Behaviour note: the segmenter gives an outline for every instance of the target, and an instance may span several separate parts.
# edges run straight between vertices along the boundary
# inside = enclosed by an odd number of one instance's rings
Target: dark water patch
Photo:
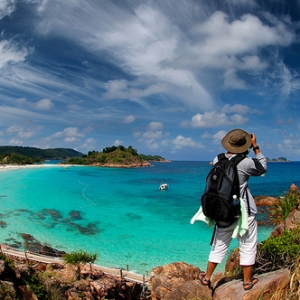
[[[62,218],[62,216],[61,214],[58,210],[54,209],[45,209],[42,211],[50,215],[53,219],[54,220],[56,220],[57,222],[57,220]]]
[[[95,223],[90,223],[85,226],[79,225],[73,222],[71,222],[68,224],[72,226],[82,234],[85,235],[95,235],[103,231],[104,230],[99,229]]]
[[[19,241],[13,238],[9,238],[5,239],[5,244],[9,246],[14,248],[19,249],[21,248],[23,244]]]
[[[133,220],[139,220],[143,219],[143,217],[139,215],[132,213],[126,213],[125,216],[130,219]]]
[[[71,218],[71,220],[81,220],[82,218],[81,214],[80,216],[80,211],[73,210],[69,212],[69,214]]]
[[[38,219],[44,220],[45,218],[45,214],[42,212],[37,212],[37,215]]]
[[[20,233],[20,234],[24,241],[24,245],[25,249],[32,252],[49,256],[56,256],[54,257],[60,256],[62,256],[66,253],[63,251],[61,251],[51,247],[50,245],[46,243],[42,244],[39,240],[35,239],[32,235],[24,233]]]
[[[7,223],[5,221],[1,220],[0,221],[0,227],[2,228],[6,228],[7,227]]]

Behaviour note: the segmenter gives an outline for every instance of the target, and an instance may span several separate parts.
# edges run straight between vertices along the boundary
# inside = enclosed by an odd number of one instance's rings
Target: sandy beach
[[[33,168],[51,168],[56,167],[61,168],[65,168],[73,166],[74,165],[68,165],[50,164],[33,164],[31,165],[0,165],[0,172],[3,171],[16,170],[20,169]]]

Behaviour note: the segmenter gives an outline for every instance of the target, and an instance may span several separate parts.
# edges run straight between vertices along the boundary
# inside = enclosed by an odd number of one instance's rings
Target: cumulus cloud
[[[51,110],[54,106],[54,105],[50,99],[46,99],[46,98],[41,100],[36,103],[36,108],[39,110],[47,111]]]
[[[35,123],[29,121],[13,125],[8,127],[8,128],[4,131],[10,135],[15,135],[15,141],[17,140],[22,143],[23,139],[27,139],[31,138],[36,135],[41,131],[43,127],[35,124]]]
[[[87,150],[91,150],[95,148],[97,140],[93,138],[88,138],[83,142],[85,143],[81,144],[80,148]]]
[[[200,148],[206,148],[200,143],[196,143],[192,138],[188,137],[187,138],[181,135],[179,135],[174,139],[173,138],[172,142],[175,147],[175,149],[178,149],[186,147]]]
[[[132,115],[129,115],[125,117],[123,121],[124,123],[125,124],[129,124],[134,122],[136,118]]]
[[[150,122],[148,126],[148,129],[153,131],[155,130],[159,130],[163,128],[163,123],[161,122],[156,122],[152,121],[154,122]]]
[[[55,139],[59,138],[63,139],[64,142],[69,142],[67,143],[78,141],[83,137],[84,137],[84,134],[80,133],[78,128],[76,127],[69,127],[67,128],[66,128],[62,131],[56,133],[49,137],[49,139]]]
[[[123,141],[118,139],[114,141],[113,144],[114,146],[118,146],[123,144]]]
[[[210,111],[211,112],[206,112],[202,114],[198,113],[192,117],[190,121],[185,121],[181,123],[182,128],[183,127],[205,128],[207,128],[222,126],[235,125],[243,124],[249,121],[248,117],[244,117],[240,114],[228,115],[222,112]]]

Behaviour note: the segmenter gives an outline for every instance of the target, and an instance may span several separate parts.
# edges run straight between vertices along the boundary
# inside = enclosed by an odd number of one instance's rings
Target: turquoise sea
[[[71,166],[67,168],[51,163],[39,168],[28,168],[0,171],[0,243],[10,245],[22,244],[23,240],[20,234],[25,233],[32,235],[42,243],[67,252],[81,249],[88,252],[98,254],[97,264],[110,267],[118,267],[142,274],[150,272],[153,267],[179,261],[183,261],[204,269],[210,248],[212,229],[200,221],[191,226],[190,220],[199,208],[199,198],[204,189],[206,175],[211,167],[208,162],[176,161],[168,163],[153,163],[152,167],[131,169],[107,168],[80,166]],[[264,177],[251,178],[250,187],[253,195],[267,195],[276,196],[283,195],[293,182],[300,187],[300,162],[289,162],[287,163],[268,163],[268,171]],[[272,228],[260,226],[258,239],[263,240],[270,234]],[[160,183],[169,183],[169,190],[159,191]],[[235,241],[230,248],[237,246]]]

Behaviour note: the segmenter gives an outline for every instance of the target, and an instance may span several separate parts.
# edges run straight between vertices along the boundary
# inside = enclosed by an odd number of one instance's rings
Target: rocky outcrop
[[[210,299],[211,295],[211,290],[207,287],[202,286],[199,280],[197,279],[201,271],[198,267],[193,266],[183,262],[177,262],[175,263],[157,267],[152,270],[152,275],[150,279],[150,283],[151,297],[152,300],[162,300],[191,299]]]
[[[216,285],[212,299],[217,300],[247,300],[262,299],[266,300],[271,298],[278,288],[283,288],[289,283],[290,279],[290,271],[287,269],[283,269],[276,271],[256,276],[254,277],[259,280],[250,291],[244,291],[241,280],[233,280],[223,284],[220,284],[220,282]]]
[[[265,300],[270,299],[274,292],[280,287],[286,286],[290,279],[290,272],[288,269],[284,269],[256,276],[259,280],[257,284],[249,291],[244,290],[241,279],[237,279],[236,277],[223,277],[220,272],[214,276],[211,288],[202,285],[198,279],[201,270],[194,266],[181,262],[177,262],[167,265],[154,268],[150,280],[151,300],[193,300],[197,299],[218,300],[264,299]]]
[[[82,299],[90,300],[99,299],[129,299],[134,300],[149,299],[149,292],[144,285],[126,280],[123,278],[106,274],[94,265],[91,270],[89,265],[81,268],[80,280],[77,280],[76,271],[76,267],[71,265],[49,264],[32,261],[26,263],[25,259],[19,258],[9,258],[1,254],[0,263],[0,299],[21,300],[54,299],[79,300]]]
[[[274,206],[278,204],[279,202],[278,198],[273,197],[269,196],[258,196],[254,197],[256,205],[259,206]]]

